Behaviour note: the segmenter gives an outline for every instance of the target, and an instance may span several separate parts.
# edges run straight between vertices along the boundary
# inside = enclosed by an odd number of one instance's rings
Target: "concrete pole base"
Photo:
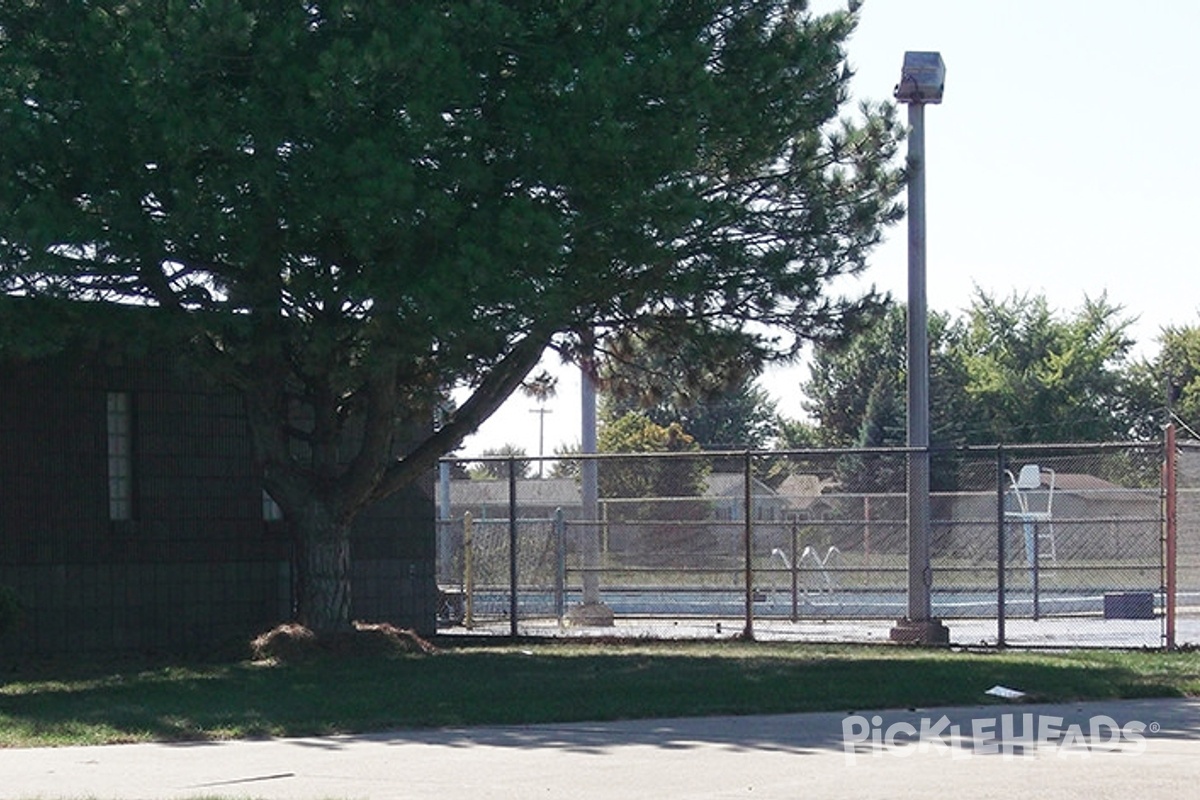
[[[569,611],[566,616],[566,623],[572,627],[612,627],[614,623],[614,614],[608,606],[601,602],[592,602],[576,606]]]
[[[903,644],[944,646],[949,644],[949,630],[939,619],[919,620],[913,620],[901,617],[890,631],[889,637],[891,641]]]

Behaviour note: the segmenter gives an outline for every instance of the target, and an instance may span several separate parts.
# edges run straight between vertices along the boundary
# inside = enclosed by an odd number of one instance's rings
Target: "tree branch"
[[[388,496],[412,481],[417,476],[431,469],[443,455],[453,450],[485,420],[500,407],[521,384],[540,359],[549,344],[552,332],[534,331],[525,336],[488,375],[467,401],[462,404],[445,424],[423,440],[405,456],[387,469],[369,500],[376,501]]]

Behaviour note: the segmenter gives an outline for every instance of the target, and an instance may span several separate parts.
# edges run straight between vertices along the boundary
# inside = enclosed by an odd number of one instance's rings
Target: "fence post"
[[[451,499],[450,462],[446,461],[440,461],[438,466],[439,470],[438,506],[436,528],[438,532],[436,544],[436,557],[439,570],[447,568],[452,562],[452,542],[450,522],[452,518]]]
[[[863,520],[864,524],[863,533],[863,539],[864,557],[869,565],[871,557],[871,495],[864,493],[863,498]]]
[[[1005,458],[1002,446],[998,446],[996,460],[997,512],[997,646],[1003,648],[1006,644],[1006,542],[1007,526],[1005,518]]]
[[[563,624],[565,613],[566,555],[565,551],[566,533],[565,515],[563,509],[560,507],[555,509],[554,520],[555,564],[555,610],[558,623],[561,628]]]
[[[1039,621],[1040,617],[1040,535],[1037,522],[1024,522],[1023,525],[1031,525],[1033,529],[1033,555],[1032,578],[1033,600],[1033,621]]]
[[[793,518],[791,528],[791,557],[790,561],[791,583],[791,620],[794,624],[799,618],[798,610],[799,574],[798,551],[798,521]]]
[[[474,582],[473,551],[473,515],[468,511],[463,515],[464,535],[464,625],[468,630],[472,629],[474,624],[473,613]]]
[[[509,558],[510,580],[510,635],[515,639],[518,635],[518,547],[517,524],[517,485],[516,458],[509,456]]]
[[[744,455],[744,524],[743,535],[744,557],[745,607],[745,621],[743,633],[743,639],[750,640],[754,639],[753,626],[753,601],[754,595],[752,561],[752,463],[750,451],[746,451]]]
[[[1165,587],[1166,591],[1165,606],[1165,645],[1168,650],[1174,650],[1176,646],[1177,558],[1177,474],[1176,431],[1174,422],[1169,422],[1165,432],[1165,532]]]

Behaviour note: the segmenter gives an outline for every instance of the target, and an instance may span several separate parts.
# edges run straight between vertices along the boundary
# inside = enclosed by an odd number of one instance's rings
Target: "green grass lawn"
[[[445,646],[437,654],[328,658],[284,666],[248,663],[131,665],[40,664],[23,666],[0,679],[0,747],[327,734],[416,727],[530,723],[698,715],[769,713],[988,703],[984,690],[998,683],[1027,691],[1034,701],[1059,701],[1161,696],[1200,696],[1200,654],[1190,653],[1087,651],[1061,653],[969,652],[899,648],[729,642],[682,643],[550,643]]]

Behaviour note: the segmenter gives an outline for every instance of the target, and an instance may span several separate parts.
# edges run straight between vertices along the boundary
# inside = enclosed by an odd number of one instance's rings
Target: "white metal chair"
[[[1057,559],[1053,525],[1053,503],[1055,491],[1056,476],[1053,469],[1042,468],[1035,464],[1025,464],[1016,476],[1008,472],[1016,507],[1005,511],[1006,519],[1023,522],[1027,560],[1032,567],[1036,552],[1037,561],[1055,563]],[[1044,505],[1040,502],[1044,496]]]

